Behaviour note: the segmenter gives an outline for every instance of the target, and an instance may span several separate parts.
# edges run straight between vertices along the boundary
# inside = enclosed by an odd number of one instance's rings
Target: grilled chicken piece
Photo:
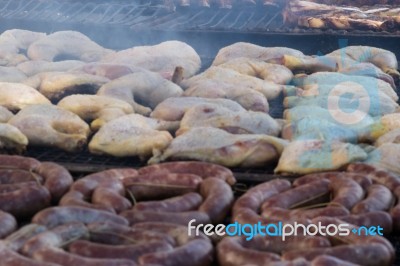
[[[268,112],[270,107],[266,98],[262,93],[255,90],[249,88],[245,89],[233,83],[225,82],[224,80],[212,79],[207,80],[201,81],[190,86],[190,88],[185,91],[183,95],[185,96],[198,97],[218,99],[219,98],[232,100],[240,104],[244,109],[253,111]]]
[[[26,79],[27,77],[26,75],[17,68],[15,67],[6,67],[0,66],[0,82],[20,82]]]
[[[198,97],[171,97],[158,104],[151,114],[150,117],[158,119],[168,121],[180,121],[186,112],[186,111],[195,106],[204,104],[213,105],[228,109],[232,112],[245,111],[245,110],[241,105],[234,101],[227,99],[213,99]]]
[[[0,123],[0,150],[10,151],[14,153],[20,154],[24,151],[26,150],[26,146],[28,145],[28,141],[27,137],[23,134],[21,132],[18,128],[9,124],[4,123]]]
[[[76,94],[64,98],[56,105],[59,107],[72,112],[76,114],[81,118],[86,121],[91,121],[91,130],[96,131],[107,122],[122,116],[133,113],[133,109],[131,105],[124,101],[118,99],[102,96],[94,95],[90,95]]]
[[[17,83],[0,82],[0,105],[12,111],[16,111],[30,105],[41,104],[51,104],[49,100],[39,92],[33,88],[23,84]]]
[[[122,64],[110,63],[96,62],[92,62],[76,68],[71,71],[77,72],[81,72],[89,74],[94,75],[105,77],[111,80],[136,72],[141,72],[145,71],[145,69],[132,65]]]
[[[13,116],[13,113],[11,112],[6,108],[2,106],[0,106],[0,123],[4,123],[8,122]]]
[[[326,72],[319,72],[311,75],[305,76],[298,76],[293,79],[294,85],[301,87],[306,90],[323,91],[321,94],[325,95],[329,94],[332,90],[342,90],[346,89],[346,86],[350,86],[352,88],[347,88],[347,92],[350,92],[363,90],[372,97],[377,94],[381,92],[385,94],[389,97],[394,101],[396,101],[399,99],[397,94],[389,84],[379,79],[369,77],[355,76],[350,76],[338,73]],[[331,89],[329,92],[329,87]]]
[[[162,121],[150,118],[148,118],[138,114],[130,114],[111,121],[102,126],[98,132],[93,137],[89,145],[90,152],[97,154],[106,154],[119,157],[128,156],[138,156],[144,159],[152,156],[155,150],[162,150],[166,148],[173,139],[171,135],[167,130],[171,130],[176,129],[179,123]]]
[[[238,42],[220,49],[214,60],[212,64],[213,66],[217,66],[233,59],[241,57],[256,59],[266,62],[273,62],[280,59],[285,55],[292,55],[298,57],[305,56],[302,52],[294,49],[283,47],[264,47],[249,43],[242,42]]]
[[[109,82],[109,79],[102,77],[83,73],[57,72],[44,72],[33,76],[24,81],[23,83],[35,88],[44,95],[52,101],[56,102],[63,98],[64,96],[76,93],[84,93],[95,94],[100,87],[105,83]]]
[[[156,107],[162,101],[170,97],[176,97],[181,95],[183,91],[179,86],[161,77],[159,74],[148,71],[142,71],[120,77],[102,86],[99,90],[97,94],[102,96],[106,96],[119,99],[131,104],[135,112],[141,114],[146,115],[150,114],[152,108]]]
[[[269,81],[265,81],[261,79],[243,74],[231,69],[217,66],[219,67],[211,67],[202,73],[191,78],[181,82],[181,86],[184,88],[191,88],[195,86],[210,80],[218,82],[222,82],[227,85],[238,88],[244,91],[245,90],[249,89],[257,91],[261,93],[268,99],[272,99],[277,98],[285,86],[277,84]]]
[[[382,5],[393,5],[400,4],[400,0],[355,0],[350,2],[347,0],[308,0],[306,1],[313,2],[322,4],[335,5],[346,5],[350,4],[353,6],[363,6]]]
[[[377,120],[373,126],[373,130],[371,134],[372,139],[376,140],[377,139],[383,135],[393,130],[400,128],[400,113],[390,113],[392,114],[387,114],[383,116],[378,119]]]
[[[68,151],[76,151],[81,150],[86,143],[90,130],[88,125],[81,119],[73,113],[52,105],[31,105],[23,109],[10,119],[8,123],[18,128],[23,134],[27,136],[30,145],[44,146],[51,147],[56,147]]]
[[[400,150],[400,144],[394,143],[384,143],[368,154],[368,159],[364,162],[370,164],[371,164],[380,168],[383,168],[394,173],[398,175],[400,174],[399,156]]]
[[[282,59],[282,64],[287,67],[293,71],[304,71],[308,73],[321,72],[327,71],[328,72],[337,72],[348,75],[355,76],[365,76],[377,78],[385,81],[391,85],[394,90],[396,87],[393,77],[385,73],[379,68],[372,63],[364,62],[359,62],[348,57],[327,55],[328,56],[316,56],[318,57],[308,56],[300,58],[288,55],[284,55]]]
[[[374,144],[377,148],[378,147],[386,143],[389,143],[400,144],[400,128],[397,128],[390,131],[378,138]]]
[[[219,67],[228,68],[236,71],[242,74],[255,77],[278,84],[284,85],[289,83],[293,77],[293,73],[289,69],[284,66],[280,65],[267,63],[261,60],[249,58],[242,57],[240,58],[236,58],[224,63],[219,65]]]
[[[343,58],[349,58],[355,60],[359,62],[368,62],[373,64],[380,68],[384,72],[391,75],[396,78],[400,78],[400,73],[397,71],[398,67],[398,62],[395,54],[387,50],[379,48],[367,46],[347,46],[349,47],[342,48],[334,51],[327,55]]]
[[[149,161],[150,164],[157,163],[162,161],[179,159],[186,160],[194,160],[205,161],[222,165],[229,167],[252,167],[265,166],[277,160],[287,141],[274,137],[265,135],[251,134],[235,135],[220,129],[209,127],[196,127],[175,138],[167,148],[154,156]]]
[[[260,112],[244,111],[233,112],[226,108],[212,104],[201,104],[187,110],[181,121],[179,130],[177,131],[176,135],[180,135],[195,127],[213,127],[222,129],[230,133],[237,134],[264,134],[274,136],[278,136],[280,132],[280,125],[271,117],[268,114]]]
[[[184,70],[183,76],[186,78],[193,76],[197,72],[198,72],[201,66],[201,59],[195,50],[186,43],[178,41],[168,41],[152,46],[139,46],[120,51],[114,54],[111,54],[103,58],[102,62],[109,63],[133,65],[155,72],[157,72],[167,79],[171,79],[176,67],[181,66]]]
[[[25,30],[14,29],[12,30],[8,30],[4,32],[0,35],[0,66],[15,66],[20,63],[29,60],[22,52],[28,48],[30,44],[47,35],[42,33]]]
[[[278,165],[275,170],[275,173],[294,174],[305,174],[317,172],[337,170],[350,163],[357,161],[361,161],[367,158],[366,152],[358,146],[352,144],[340,142],[310,139],[306,140],[297,140],[289,143],[285,148],[279,160]]]
[[[102,57],[114,53],[112,50],[106,49],[93,41],[85,35],[77,31],[58,31],[37,40],[30,45],[27,51],[28,57],[32,60],[38,60],[53,61],[59,56],[70,56],[70,59],[78,59],[85,62],[92,62],[101,60]]]
[[[64,72],[85,65],[85,63],[81,61],[77,60],[67,60],[55,62],[50,62],[42,60],[30,60],[32,61],[27,61],[22,63],[17,66],[18,69],[28,76],[32,76],[39,73],[46,72]]]
[[[369,96],[357,95],[353,95],[349,93],[347,96],[346,94],[339,96],[315,96],[299,97],[295,96],[285,97],[284,102],[285,108],[290,108],[301,105],[306,106],[319,106],[325,108],[329,110],[341,110],[346,109],[355,111],[358,110],[367,113],[372,116],[380,116],[398,111],[399,106],[397,103],[382,93],[373,96],[377,97],[376,99]]]

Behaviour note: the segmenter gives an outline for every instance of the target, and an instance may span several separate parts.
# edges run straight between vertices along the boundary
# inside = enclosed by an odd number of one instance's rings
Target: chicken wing
[[[377,148],[378,147],[386,143],[389,143],[400,144],[400,128],[397,128],[390,131],[378,138],[374,144]]]
[[[264,134],[274,136],[278,136],[280,132],[280,125],[271,117],[268,114],[260,112],[244,111],[235,112],[223,107],[211,104],[202,104],[193,107],[186,111],[181,121],[179,130],[175,134],[180,135],[195,127],[213,127],[222,129],[230,133],[237,134]]]
[[[130,114],[111,121],[102,126],[98,132],[93,137],[89,145],[89,150],[95,154],[107,154],[120,157],[127,156],[140,156],[142,159],[150,157],[154,151],[165,149],[173,139],[170,133],[163,130],[170,130],[177,127],[176,122],[167,122],[145,117],[138,114]]]
[[[284,140],[274,137],[265,135],[251,134],[235,135],[220,129],[209,127],[196,127],[175,138],[164,151],[160,150],[159,154],[155,154],[149,161],[150,164],[156,163],[167,160],[172,160],[176,159],[205,161],[222,165],[229,167],[251,167],[266,166],[270,163],[275,162],[279,157],[286,143]]]
[[[400,174],[399,156],[400,150],[400,144],[394,143],[384,143],[368,154],[368,159],[364,162],[370,164],[371,164],[380,168],[383,168],[394,173],[398,175]]]
[[[147,115],[151,112],[151,108],[155,107],[164,100],[170,97],[176,97],[181,95],[183,91],[179,86],[161,77],[159,74],[148,71],[142,71],[130,74],[113,80],[100,88],[97,95],[106,96],[119,99],[131,104],[136,113]]]
[[[118,99],[102,96],[94,95],[90,95],[76,94],[64,98],[56,105],[59,107],[72,112],[76,114],[81,118],[86,121],[91,121],[91,130],[96,131],[107,122],[122,116],[133,113],[133,109],[132,106],[124,101]]]
[[[278,164],[275,170],[275,173],[293,174],[305,174],[317,172],[337,170],[350,163],[357,161],[361,161],[367,158],[367,153],[357,145],[334,141],[329,141],[310,139],[308,140],[297,140],[289,143],[283,151]]]
[[[26,135],[31,145],[55,147],[68,151],[78,151],[85,145],[90,131],[89,126],[78,116],[71,112],[52,105],[31,105],[23,109],[10,119],[8,123],[16,127],[25,135]]]
[[[11,112],[6,108],[2,106],[0,106],[0,123],[4,123],[8,122],[13,116],[13,113]]]
[[[181,66],[184,70],[183,75],[185,79],[192,76],[197,72],[198,72],[201,66],[201,61],[200,57],[194,49],[186,43],[178,41],[168,41],[152,46],[139,46],[120,51],[114,54],[111,54],[103,58],[102,62],[109,63],[113,63],[133,65],[155,72],[157,72],[167,79],[171,79],[176,67]]]
[[[49,100],[39,92],[33,88],[19,83],[14,83],[0,82],[0,105],[12,111],[16,111],[21,109],[26,106],[38,104],[51,104]]]
[[[27,77],[26,75],[17,68],[15,67],[8,67],[0,66],[0,82],[20,82],[26,79]]]
[[[242,111],[246,111],[241,105],[234,101],[227,99],[213,99],[198,97],[171,97],[158,104],[151,114],[150,116],[153,118],[169,121],[177,121],[181,120],[187,110],[198,105],[205,104],[205,103],[214,105],[229,109],[233,112]]]

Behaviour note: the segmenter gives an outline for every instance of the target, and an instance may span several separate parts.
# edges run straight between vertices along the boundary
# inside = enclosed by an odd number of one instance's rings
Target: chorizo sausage
[[[52,197],[52,201],[56,204],[65,193],[66,193],[73,182],[73,179],[71,175],[68,170],[61,166],[55,163],[49,162],[42,162],[35,170],[36,173],[44,178],[44,185],[49,191]]]
[[[363,200],[356,204],[351,210],[352,213],[357,214],[372,212],[377,211],[386,211],[390,208],[394,201],[394,198],[390,190],[386,187],[382,185],[378,184],[374,184],[369,187],[367,191],[367,197]]]
[[[103,206],[109,209],[115,210],[118,213],[125,210],[129,209],[133,206],[130,201],[124,197],[124,188],[122,182],[112,182],[106,182],[111,184],[105,188],[105,183],[95,189],[92,195],[92,203],[95,205]]]
[[[146,174],[155,173],[160,171],[164,171],[170,173],[178,173],[193,174],[199,176],[203,178],[207,178],[211,177],[218,178],[225,180],[230,186],[236,183],[236,180],[231,170],[225,167],[215,164],[205,162],[187,161],[180,162],[171,162],[163,163],[155,165],[146,166],[139,169],[139,174]]]
[[[15,218],[10,214],[2,211],[0,211],[0,237],[1,239],[7,236],[13,232],[17,229],[17,222]]]
[[[12,250],[7,247],[2,243],[0,243],[0,254],[1,262],[0,262],[2,266],[58,266],[57,264],[40,262],[24,256]]]
[[[135,244],[140,244],[150,242],[164,242],[174,246],[176,245],[174,238],[163,232],[159,232],[155,229],[148,229],[131,227],[117,224],[113,223],[101,222],[97,222],[88,224],[87,227],[90,233],[90,240],[96,242],[106,244],[114,245]],[[151,224],[150,222],[145,224]]]
[[[0,183],[3,184],[14,184],[30,182],[35,182],[38,184],[42,184],[44,180],[43,177],[42,177],[31,170],[17,169],[0,169]]]
[[[364,227],[378,226],[378,225],[383,228],[383,233],[391,233],[393,228],[393,223],[391,215],[386,212],[380,211],[376,211],[374,212],[364,213],[360,214],[346,215],[347,216],[337,217],[337,218],[348,223],[358,226],[366,226]]]
[[[145,211],[129,210],[121,213],[120,212],[120,216],[128,220],[131,225],[136,223],[149,222],[159,222],[174,223],[182,225],[187,225],[191,220],[195,219],[196,221],[193,225],[202,224],[207,224],[211,223],[211,220],[207,213],[199,211],[190,211],[177,213],[169,212]]]
[[[32,158],[14,155],[0,155],[0,168],[5,169],[21,169],[31,171],[37,168],[40,164],[41,163],[37,160]]]
[[[350,179],[342,178],[332,179],[330,185],[330,189],[332,190],[333,198],[327,206],[335,206],[339,205],[344,207],[350,210],[356,204],[364,198],[364,191],[360,185],[354,181]]]
[[[210,241],[202,239],[194,239],[186,244],[178,247],[170,251],[158,252],[145,254],[139,258],[139,262],[141,265],[156,264],[167,266],[179,266],[184,265],[203,266],[207,266],[212,264],[213,258],[213,247]]]
[[[200,184],[203,180],[200,176],[195,175],[191,174],[173,173],[152,173],[148,174],[144,174],[129,178],[125,179],[124,182],[125,187],[132,196],[137,201],[142,200],[146,200],[163,199],[181,195],[191,192],[196,192]]]
[[[324,208],[306,209],[302,209],[288,210],[280,208],[272,208],[264,209],[262,213],[262,217],[272,217],[275,219],[283,221],[297,221],[297,222],[318,217],[325,216],[331,217],[344,216],[350,213],[347,209],[341,206],[329,206]]]
[[[197,193],[191,192],[186,194],[168,199],[160,201],[150,201],[140,202],[134,205],[134,209],[141,211],[149,211],[170,212],[182,212],[194,210],[198,208],[201,204],[203,200],[202,196]]]
[[[372,185],[372,180],[367,176],[366,175],[353,172],[322,172],[324,173],[319,173],[309,174],[298,178],[293,182],[293,186],[297,187],[298,186],[303,185],[307,183],[321,179],[328,179],[332,181],[332,180],[342,178],[348,178],[353,180],[356,182],[365,190],[371,185]]]
[[[70,206],[72,207],[54,207],[48,208],[39,212],[32,218],[32,222],[35,223],[44,225],[50,228],[52,228],[58,225],[63,224],[70,222],[81,222],[86,224],[91,223],[98,221],[106,221],[123,225],[128,225],[129,223],[126,219],[120,216],[104,211],[82,207]]]
[[[215,178],[207,178],[201,183],[200,188],[200,192],[204,199],[205,199],[199,208],[199,211],[207,213],[211,220],[211,222],[215,224],[223,222],[229,211],[233,203],[234,199],[233,193],[231,188],[225,181]]]
[[[169,244],[165,242],[151,242],[139,244],[132,245],[118,245],[116,246],[104,244],[94,243],[84,240],[77,240],[70,244],[68,248],[69,252],[86,257],[97,258],[110,258],[108,259],[116,258],[129,259],[134,261],[138,260],[140,256],[148,253],[159,252],[172,251],[173,247]]]
[[[27,241],[34,236],[47,230],[48,229],[44,226],[35,224],[29,224],[22,227],[4,239],[4,243],[6,244],[8,248],[14,251],[18,251],[22,248],[26,241]]]
[[[18,218],[20,217],[24,218],[28,217],[50,205],[51,197],[49,191],[45,187],[41,186],[32,187],[26,186],[18,190],[10,192],[0,194],[0,209],[10,213]]]
[[[4,193],[11,192],[18,190],[24,187],[36,187],[40,185],[35,181],[29,181],[27,182],[20,183],[4,184],[0,185],[0,194]]]
[[[358,265],[347,261],[346,261],[327,255],[322,255],[317,257],[311,262],[311,266],[356,266]]]

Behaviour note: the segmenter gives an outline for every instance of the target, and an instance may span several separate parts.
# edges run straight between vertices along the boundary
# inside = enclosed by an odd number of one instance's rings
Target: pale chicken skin
[[[219,67],[228,68],[236,71],[242,74],[255,77],[278,84],[284,85],[289,83],[293,77],[293,73],[289,69],[282,65],[273,64],[267,63],[261,60],[251,58],[241,57],[240,58],[236,58],[219,65]]]
[[[183,67],[183,77],[186,78],[193,76],[197,72],[198,72],[201,66],[201,61],[200,57],[194,49],[186,43],[178,41],[167,41],[156,45],[150,46],[140,46],[134,47],[106,56],[102,59],[102,62],[109,63],[113,63],[133,65],[158,73],[164,77],[164,78],[171,79],[176,68],[177,67]]]
[[[53,61],[58,56],[63,55],[67,55],[71,57],[71,59],[78,59],[85,62],[92,62],[101,60],[106,55],[115,53],[112,50],[104,48],[85,35],[77,31],[58,31],[37,40],[30,45],[27,51],[28,57],[32,60],[38,60]]]
[[[378,138],[374,144],[377,148],[378,147],[386,143],[391,143],[400,144],[400,128],[396,128],[384,134],[380,137]]]
[[[291,142],[285,147],[275,170],[275,173],[288,174],[305,174],[317,172],[337,170],[346,165],[356,161],[361,161],[367,158],[366,152],[356,145],[335,141],[328,141],[312,139],[306,140],[298,140]]]
[[[31,60],[18,64],[17,69],[18,69],[28,76],[32,76],[39,73],[46,72],[63,72],[71,70],[79,67],[85,65],[85,62],[78,60],[66,60],[54,62],[52,62],[41,60]]]
[[[4,31],[0,36],[0,66],[15,66],[22,62],[29,60],[22,52],[28,48],[30,44],[46,36],[46,33],[35,32],[26,30],[16,29]]]
[[[20,82],[26,79],[27,77],[24,73],[17,68],[15,67],[8,67],[0,66],[0,82]]]
[[[107,78],[78,72],[74,73],[70,72],[44,72],[33,76],[24,81],[23,83],[30,86],[35,88],[44,95],[51,100],[57,102],[66,95],[69,95],[75,93],[91,93],[95,94],[100,87],[110,81]]]
[[[302,52],[294,49],[283,47],[264,47],[257,45],[249,43],[242,42],[238,42],[220,49],[213,62],[212,65],[215,66],[222,64],[230,60],[240,57],[244,57],[256,59],[261,60],[265,62],[271,62],[278,61],[284,55],[292,55],[298,57],[305,56]]]
[[[398,175],[400,174],[399,156],[400,150],[400,144],[396,143],[384,143],[368,154],[368,158],[365,162],[369,164],[371,164],[380,168],[383,168],[394,173]]]
[[[105,124],[93,137],[89,145],[90,152],[97,154],[106,154],[119,157],[128,156],[138,156],[143,159],[152,156],[154,151],[165,149],[169,144],[173,138],[169,132],[164,130],[169,130],[177,126],[175,123],[162,121],[150,118],[148,118],[138,114],[130,114],[111,121]]]
[[[284,140],[271,136],[255,134],[248,134],[238,135],[232,134],[220,129],[209,127],[196,127],[175,138],[171,143],[164,151],[160,150],[159,153],[152,157],[149,161],[150,164],[157,163],[167,160],[194,160],[205,161],[222,165],[229,167],[253,167],[264,166],[278,159],[286,143]]]
[[[260,112],[245,111],[233,112],[226,108],[220,106],[207,104],[202,104],[191,108],[186,112],[181,121],[179,130],[175,134],[180,135],[195,127],[213,127],[222,129],[230,133],[237,134],[264,134],[274,136],[278,136],[280,132],[280,125],[271,117],[268,114]]]
[[[76,94],[68,96],[62,99],[57,105],[59,107],[72,112],[76,114],[84,120],[87,121],[91,121],[91,130],[96,131],[107,122],[122,116],[133,113],[134,111],[131,105],[121,100],[104,96]]]
[[[23,109],[10,119],[8,123],[18,128],[23,134],[27,136],[30,145],[53,147],[57,147],[66,151],[80,151],[86,143],[90,130],[89,126],[78,116],[71,112],[52,105],[31,105]]]
[[[179,86],[165,79],[158,74],[148,71],[140,71],[115,79],[101,87],[97,93],[97,95],[110,97],[122,100],[132,105],[134,112],[145,115],[149,115],[152,109],[164,100],[170,97],[178,97],[184,92]],[[143,105],[139,103],[137,102],[143,102]]]
[[[4,123],[0,123],[0,150],[10,151],[15,152],[19,154],[26,150],[26,148],[28,144],[28,140],[27,138],[19,129],[12,125]]]
[[[43,95],[39,92],[33,88],[23,84],[18,83],[14,83],[0,82],[0,105],[12,111],[16,111],[30,105],[41,104],[51,104],[49,100]]]
[[[233,112],[242,111],[246,111],[243,107],[235,101],[227,99],[214,99],[198,97],[171,97],[158,104],[149,117],[169,121],[178,121],[182,119],[187,110],[198,105],[204,104],[208,104],[222,107],[228,109]]]
[[[9,121],[13,116],[13,113],[6,108],[2,106],[0,106],[0,123],[5,123]]]
[[[266,81],[246,74],[242,74],[234,70],[227,67],[217,67],[211,67],[202,73],[191,78],[186,80],[183,80],[181,84],[183,88],[190,88],[197,85],[198,86],[203,82],[211,80],[217,82],[222,82],[229,85],[245,90],[251,89],[257,91],[261,93],[268,99],[273,99],[277,97],[281,92],[284,88],[284,85],[276,84],[270,81]]]

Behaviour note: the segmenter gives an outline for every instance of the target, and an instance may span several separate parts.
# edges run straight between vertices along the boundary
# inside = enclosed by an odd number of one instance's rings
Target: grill
[[[283,19],[278,10],[272,7],[257,6],[251,7],[236,7],[229,9],[190,7],[177,7],[175,12],[158,3],[138,0],[128,2],[123,0],[103,1],[81,1],[71,0],[67,1],[9,0],[0,0],[0,32],[14,28],[19,28],[50,33],[61,30],[78,30],[105,47],[119,50],[138,45],[149,45],[172,39],[177,39],[188,43],[201,55],[203,71],[209,66],[220,48],[236,42],[243,41],[265,46],[285,46],[300,50],[306,54],[323,54],[345,45],[366,45],[379,47],[393,51],[400,59],[400,50],[398,45],[400,40],[400,31],[392,32],[317,30],[290,28],[283,24]],[[65,166],[77,176],[92,172],[121,167],[139,167],[146,164],[135,157],[120,158],[92,155],[87,150],[72,154],[60,150],[47,148],[29,148],[24,155],[36,158],[42,161],[55,161]],[[235,191],[239,194],[252,185],[275,178],[271,167],[256,169],[232,169],[238,181]],[[270,102],[270,115],[275,118],[282,118],[282,97]],[[390,240],[398,250],[400,244],[399,236],[391,236]],[[400,265],[399,254],[396,265]]]

